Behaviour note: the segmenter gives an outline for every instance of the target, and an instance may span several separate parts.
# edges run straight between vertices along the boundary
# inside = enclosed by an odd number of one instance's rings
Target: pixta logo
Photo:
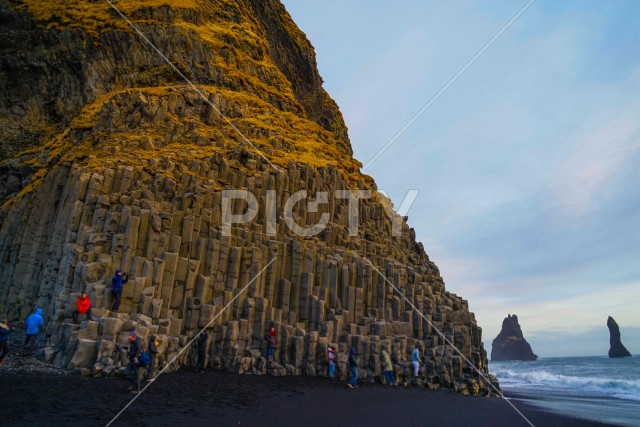
[[[259,201],[253,193],[247,190],[223,190],[221,201],[221,231],[223,236],[230,236],[232,232],[232,227],[252,222],[260,212],[264,213],[265,234],[269,236],[275,236],[277,232],[278,217],[277,194],[276,190],[267,190],[263,200],[264,206],[260,206]],[[300,225],[294,217],[294,210],[299,203],[306,203],[306,213],[319,213],[321,205],[328,205],[330,201],[330,192],[317,192],[311,198],[306,190],[301,190],[285,198],[281,216],[289,231],[303,237],[309,237],[314,236],[325,230],[332,220],[330,212],[323,212],[317,222],[312,225]],[[335,199],[348,201],[348,236],[357,236],[360,221],[359,210],[359,204],[361,200],[371,199],[372,195],[372,190],[337,190],[333,192]],[[403,219],[416,199],[418,190],[408,190],[397,213],[390,203],[382,203],[386,213],[392,223],[392,236],[401,236]],[[383,197],[387,198],[386,191],[378,190]],[[243,212],[238,213],[238,206],[244,206]]]

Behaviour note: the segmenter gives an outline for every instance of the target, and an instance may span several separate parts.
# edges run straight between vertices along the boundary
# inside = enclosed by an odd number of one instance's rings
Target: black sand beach
[[[526,426],[525,421],[504,400],[484,397],[466,397],[446,390],[434,391],[408,387],[391,388],[376,384],[365,384],[354,390],[346,388],[344,382],[308,377],[260,377],[211,371],[201,374],[183,371],[163,375],[136,400],[113,425],[118,426],[166,426],[233,425],[288,426],[292,425],[319,426],[338,425],[361,426],[385,425]],[[1,388],[0,425],[100,426],[107,424],[134,395],[127,391],[128,384],[125,380],[86,378],[73,374],[56,374],[10,371],[0,368]],[[515,400],[518,408],[537,426],[592,426],[601,425],[544,412]]]

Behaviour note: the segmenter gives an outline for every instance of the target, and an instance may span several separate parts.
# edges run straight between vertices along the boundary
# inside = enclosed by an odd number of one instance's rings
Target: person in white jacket
[[[417,342],[412,353],[413,376],[413,378],[418,378],[419,374],[419,370],[420,364],[419,362],[420,356],[419,344]]]

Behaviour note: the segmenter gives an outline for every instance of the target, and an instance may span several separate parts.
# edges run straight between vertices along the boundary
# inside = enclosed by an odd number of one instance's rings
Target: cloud
[[[600,205],[606,202],[612,193],[611,187],[615,185],[615,181],[625,163],[632,159],[633,154],[640,148],[640,123],[637,110],[608,122],[596,129],[589,126],[576,137],[569,154],[556,165],[551,177],[551,185],[555,206],[565,215],[572,217],[581,217],[594,210]]]

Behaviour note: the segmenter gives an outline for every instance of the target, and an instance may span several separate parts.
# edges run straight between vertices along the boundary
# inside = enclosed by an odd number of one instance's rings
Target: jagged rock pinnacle
[[[607,326],[609,330],[610,336],[610,348],[608,354],[610,358],[630,357],[632,355],[621,342],[621,335],[619,327],[616,321],[615,321],[610,315],[607,320]]]
[[[517,315],[509,315],[503,321],[502,328],[498,336],[494,339],[492,345],[491,360],[494,361],[522,360],[526,361],[537,360],[538,357],[533,352],[530,345],[525,339],[518,321]]]

